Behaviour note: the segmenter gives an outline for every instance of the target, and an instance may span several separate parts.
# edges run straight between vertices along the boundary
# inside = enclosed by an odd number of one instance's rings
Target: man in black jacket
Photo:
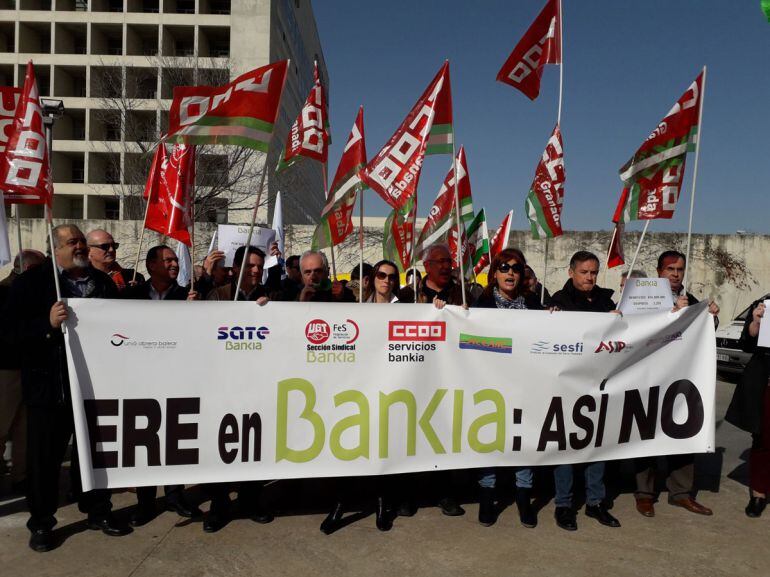
[[[585,251],[579,251],[571,257],[568,273],[570,277],[562,289],[552,296],[551,305],[566,311],[599,312],[615,312],[615,304],[611,298],[614,290],[599,287],[596,283],[599,271],[599,261],[595,254]],[[605,494],[604,475],[605,462],[600,461],[583,465],[586,489],[586,516],[597,519],[601,524],[612,527],[620,527],[620,523],[608,511],[604,503]],[[555,517],[558,526],[569,531],[577,530],[576,514],[572,502],[573,465],[559,465],[554,468],[554,476],[556,492],[555,499]]]
[[[63,297],[94,298],[117,298],[117,288],[107,275],[91,267],[88,260],[88,250],[83,233],[74,225],[60,225],[54,229],[54,262],[50,261],[21,275],[13,285],[2,315],[2,334],[5,341],[19,343],[21,351],[22,390],[28,413],[28,481],[27,500],[30,516],[27,526],[32,533],[29,544],[34,551],[44,552],[55,547],[52,530],[56,523],[55,514],[57,509],[59,472],[74,426],[64,339],[61,328],[68,315],[67,305],[57,299],[53,274],[58,273]],[[111,516],[110,490],[100,489],[80,494],[79,509],[88,514],[88,527],[115,536],[127,534],[131,529]],[[76,444],[73,439],[71,466],[76,469],[73,479],[80,479]]]
[[[179,286],[176,279],[179,271],[178,257],[172,249],[164,244],[150,248],[146,256],[146,267],[149,274],[149,281],[125,288],[122,298],[137,300],[160,300],[171,301],[194,300],[195,292],[189,292],[188,288]],[[136,491],[138,504],[130,519],[130,524],[135,527],[144,525],[156,517],[157,512],[155,504],[156,494],[156,486],[137,487]],[[172,485],[164,487],[166,499],[166,508],[185,518],[199,517],[202,513],[197,506],[190,505],[184,496],[184,485]]]

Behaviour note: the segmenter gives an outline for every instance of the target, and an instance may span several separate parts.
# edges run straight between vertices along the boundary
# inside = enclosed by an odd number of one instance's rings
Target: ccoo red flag
[[[5,201],[9,203],[30,204],[52,204],[53,188],[49,155],[43,123],[43,116],[39,98],[39,93],[32,62],[28,61],[20,102],[16,108],[15,114],[0,167],[0,188],[5,192]]]
[[[162,142],[158,147],[151,167],[143,197],[149,202],[145,227],[175,239],[189,246],[191,242],[188,228],[193,224],[193,214],[195,171],[195,147],[181,144],[175,145],[170,156],[169,156]]]
[[[326,93],[320,80],[317,62],[314,62],[314,84],[298,116],[290,128],[286,144],[278,169],[284,168],[295,161],[301,155],[325,163],[328,159],[329,125]]]
[[[545,6],[522,38],[516,46],[498,73],[497,80],[518,89],[532,100],[536,99],[540,90],[540,82],[544,65],[549,64],[560,64],[562,59],[561,32],[561,17],[559,5],[559,0],[548,0]]]
[[[380,152],[373,158],[361,173],[362,180],[395,209],[403,208],[416,192],[421,169],[429,142],[436,134],[431,134],[435,122],[451,131],[452,121],[449,63],[445,62],[441,69],[410,111],[400,126]],[[442,146],[435,152],[446,152]]]
[[[624,226],[622,222],[616,222],[608,251],[607,264],[608,269],[625,264],[625,260],[622,242],[622,237]]]
[[[4,152],[12,131],[17,107],[20,99],[21,90],[14,87],[0,87],[0,159]]]

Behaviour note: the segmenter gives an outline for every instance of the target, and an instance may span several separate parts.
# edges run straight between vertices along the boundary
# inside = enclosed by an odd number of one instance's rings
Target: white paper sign
[[[618,308],[624,314],[638,314],[661,311],[671,310],[674,306],[669,280],[664,278],[627,278],[620,303]]]
[[[246,244],[248,236],[249,225],[218,225],[217,233],[218,249],[225,252],[225,267],[232,267],[235,252],[239,247]],[[259,248],[269,255],[269,247],[275,240],[275,230],[259,227],[255,227],[252,234],[251,245]]]
[[[764,322],[764,317],[762,322],[760,324],[760,328],[758,336],[758,346],[765,347],[770,347],[770,322]],[[766,310],[770,307],[770,300],[765,300],[764,303]]]

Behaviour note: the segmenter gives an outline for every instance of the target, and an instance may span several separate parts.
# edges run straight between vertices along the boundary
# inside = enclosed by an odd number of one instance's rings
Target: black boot
[[[382,496],[378,496],[377,500],[376,515],[376,526],[379,531],[389,531],[393,525],[391,516],[386,507],[384,498]]]
[[[751,518],[757,518],[761,516],[766,506],[767,501],[765,497],[761,497],[751,496],[748,504],[745,509],[746,515]]]
[[[338,529],[344,513],[342,504],[341,502],[337,502],[334,507],[321,524],[320,529],[324,534],[329,535],[336,531]]]
[[[482,487],[480,490],[478,519],[480,524],[487,527],[493,525],[496,521],[497,514],[495,506],[494,493],[495,492],[494,488],[488,487]]]
[[[518,487],[516,491],[516,503],[519,511],[520,521],[523,526],[529,528],[534,528],[537,524],[537,516],[531,504],[531,489]]]

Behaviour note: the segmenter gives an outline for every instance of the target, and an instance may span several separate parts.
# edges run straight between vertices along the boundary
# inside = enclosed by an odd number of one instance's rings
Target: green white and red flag
[[[415,195],[425,154],[452,152],[453,133],[452,128],[452,109],[449,65],[447,61],[420,97],[399,127],[386,144],[362,171],[362,180],[394,208],[402,208]]]
[[[328,147],[330,143],[330,135],[327,96],[319,76],[317,60],[314,64],[314,84],[297,118],[290,128],[286,145],[281,155],[277,170],[282,170],[291,165],[302,156],[326,163],[328,159]]]
[[[626,222],[637,220],[672,219],[681,188],[687,152],[694,149],[697,139],[703,77],[702,72],[680,98],[632,157],[620,170],[620,177],[625,185],[613,222]]]
[[[366,155],[363,116],[363,107],[360,107],[348,139],[330,189],[328,201],[322,212],[320,221],[315,230],[312,243],[313,250],[337,245],[350,235],[353,230],[352,215],[358,194],[363,192],[365,186],[360,177],[359,173],[366,164]]]
[[[760,0],[760,7],[768,22],[770,22],[770,0]]]
[[[542,155],[536,170],[536,174],[525,202],[525,211],[530,223],[533,238],[537,239],[558,237],[563,234],[561,223],[561,215],[563,200],[565,173],[563,159],[563,145],[560,129],[557,123]]]
[[[476,265],[481,261],[484,256],[489,254],[490,245],[485,210],[482,208],[463,232],[463,241],[462,245],[463,249],[462,258],[464,274],[467,279],[474,270]],[[453,235],[453,240],[456,239],[456,231]]]
[[[401,272],[405,271],[412,265],[412,245],[414,230],[414,220],[416,213],[416,197],[412,196],[402,208],[394,208],[386,220],[383,238],[383,252],[384,258],[390,260],[398,265]]]
[[[430,211],[416,244],[415,254],[419,259],[426,248],[435,243],[448,243],[451,231],[457,228],[455,217],[454,162],[453,161]],[[464,148],[460,147],[457,157],[459,179],[457,185],[463,222],[469,222],[473,219],[472,196]],[[470,213],[470,218],[466,217]]]
[[[23,204],[46,204],[51,207],[54,194],[49,154],[44,127],[38,87],[32,61],[27,64],[23,88],[10,127],[4,153],[0,159],[0,189],[4,194],[4,202]]]
[[[506,216],[498,228],[490,241],[489,252],[481,257],[474,267],[474,272],[477,276],[484,268],[490,264],[491,259],[507,247],[509,239],[513,214],[512,209]]]
[[[169,113],[169,131],[163,140],[188,144],[227,144],[241,146],[267,152],[279,109],[287,68],[287,61],[280,61],[245,73],[226,85],[215,87],[208,86],[174,87],[173,99]]]
[[[548,0],[545,6],[509,56],[497,76],[497,81],[510,85],[519,90],[532,100],[536,99],[539,94],[541,78],[545,64],[561,64],[562,47],[561,42],[561,16],[559,6],[559,0]]]

